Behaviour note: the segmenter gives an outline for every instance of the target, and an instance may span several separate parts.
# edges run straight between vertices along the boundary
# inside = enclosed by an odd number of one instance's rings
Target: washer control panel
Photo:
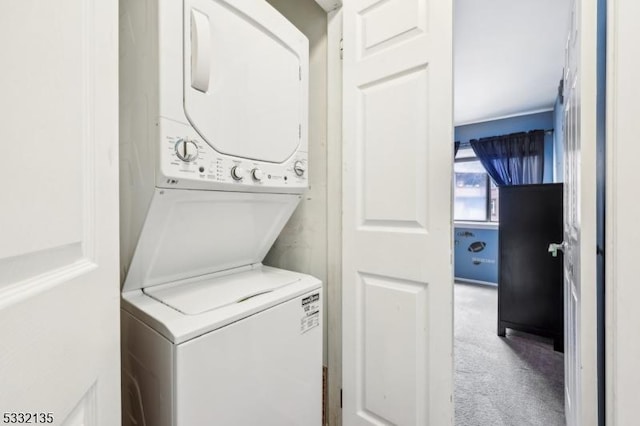
[[[259,182],[263,180],[265,176],[264,172],[259,168],[255,167],[251,172],[252,178],[257,181]]]
[[[307,152],[298,152],[287,161],[281,164],[233,157],[217,152],[198,135],[190,126],[161,119],[160,169],[162,173],[158,178],[157,185],[163,187],[232,190],[242,190],[300,192],[308,188],[307,169]]]
[[[234,180],[239,181],[243,180],[246,174],[246,170],[240,166],[233,166],[231,169],[231,176]]]
[[[294,164],[293,169],[297,176],[303,176],[305,172],[306,169],[304,163],[301,161],[296,161]]]
[[[195,142],[185,138],[186,139],[179,139],[175,145],[175,149],[177,157],[181,160],[188,163],[193,161],[197,159],[198,155],[198,148]]]

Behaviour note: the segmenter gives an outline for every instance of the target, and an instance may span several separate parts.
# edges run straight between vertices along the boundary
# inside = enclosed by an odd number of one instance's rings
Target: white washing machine
[[[120,5],[120,113],[122,317],[123,419],[125,425],[169,426],[233,425],[320,425],[322,400],[322,294],[320,281],[308,275],[263,266],[261,262],[307,189],[308,40],[264,0],[121,0]]]

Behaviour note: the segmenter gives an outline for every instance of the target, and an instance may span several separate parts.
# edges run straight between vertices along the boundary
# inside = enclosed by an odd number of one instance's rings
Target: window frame
[[[473,152],[473,156],[469,156],[458,158],[454,158],[454,189],[453,187],[454,195],[454,210],[453,215],[454,219],[454,223],[464,223],[496,225],[499,224],[499,220],[495,221],[491,220],[491,190],[492,180],[485,168],[486,185],[485,186],[486,190],[485,197],[485,220],[463,219],[455,219],[455,204],[456,190],[457,186],[455,184],[455,163],[473,162],[478,161],[482,165],[480,160],[473,151],[470,145],[466,144],[461,144],[458,153],[459,153],[463,150],[470,150]],[[498,189],[498,203],[499,201],[499,187],[496,185]]]

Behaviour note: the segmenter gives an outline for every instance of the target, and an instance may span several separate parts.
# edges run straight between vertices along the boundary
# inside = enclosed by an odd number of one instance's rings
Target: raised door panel
[[[359,397],[360,416],[374,424],[381,422],[401,425],[424,424],[428,417],[427,406],[419,402],[428,398],[428,382],[422,379],[427,373],[429,364],[428,341],[430,325],[427,317],[428,301],[428,287],[421,283],[380,276],[361,274],[358,286],[358,303],[363,306],[360,316],[357,320],[358,358],[357,362],[360,367],[356,386]]]
[[[358,18],[358,24],[360,28],[359,38],[360,40],[358,53],[361,58],[375,53],[426,33],[428,18],[427,9],[428,1],[386,0],[388,1],[371,1],[363,2],[364,9],[360,11]]]
[[[27,19],[7,19],[0,29],[4,59],[2,70],[2,101],[0,105],[4,124],[0,131],[3,141],[3,155],[7,160],[1,169],[6,184],[2,190],[4,202],[0,214],[3,242],[0,246],[0,261],[4,264],[18,262],[21,269],[26,271],[22,278],[33,274],[34,264],[27,259],[42,258],[56,266],[71,263],[80,257],[83,234],[83,183],[87,177],[83,161],[88,150],[84,137],[90,129],[86,120],[77,120],[84,116],[83,103],[87,98],[86,87],[81,82],[86,80],[84,30],[82,20],[85,9],[82,1],[73,1],[59,9],[56,3],[34,6],[31,1],[4,6],[3,16],[23,16]],[[0,275],[0,288],[9,286],[19,272],[15,267]],[[53,108],[43,98],[69,103],[65,108]]]
[[[427,223],[428,200],[426,191],[427,175],[427,123],[424,119],[427,115],[427,97],[428,75],[426,66],[367,84],[360,88],[359,101],[360,121],[362,125],[357,135],[358,152],[357,157],[359,195],[359,211],[363,227],[380,230],[401,228],[426,231]]]

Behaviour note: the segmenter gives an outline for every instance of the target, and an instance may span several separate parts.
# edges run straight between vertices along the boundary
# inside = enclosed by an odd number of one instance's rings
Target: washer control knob
[[[198,148],[195,142],[185,139],[179,139],[175,146],[175,152],[179,159],[185,162],[192,162],[197,158],[198,154]]]
[[[264,172],[257,168],[254,168],[252,171],[252,175],[253,179],[257,181],[261,181],[264,177]]]
[[[298,176],[302,176],[305,172],[305,167],[303,162],[301,161],[296,161],[294,164],[293,169],[296,175]]]
[[[231,170],[231,175],[233,179],[238,181],[243,179],[246,174],[246,173],[245,169],[239,166],[234,166]]]

